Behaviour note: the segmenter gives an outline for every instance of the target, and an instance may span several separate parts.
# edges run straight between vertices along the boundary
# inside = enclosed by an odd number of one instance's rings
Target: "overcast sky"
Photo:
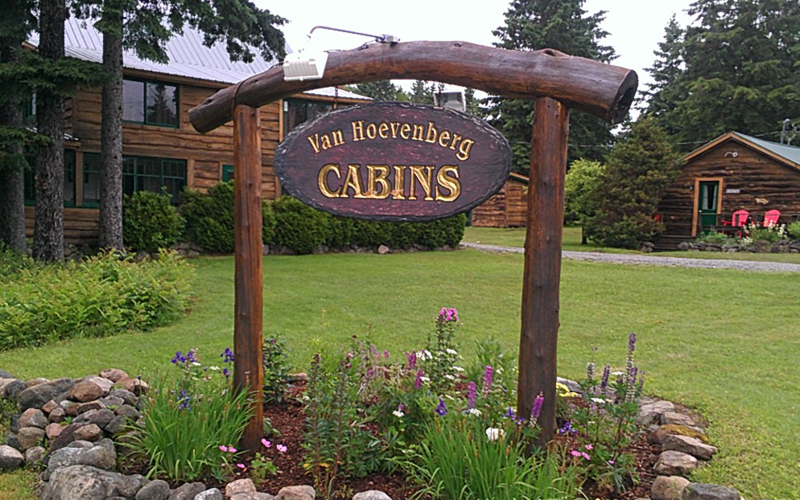
[[[503,23],[503,16],[510,2],[504,0],[477,0],[469,3],[462,0],[405,0],[398,2],[371,0],[255,0],[256,4],[290,20],[283,28],[288,43],[294,51],[306,44],[306,35],[313,26],[323,25],[375,34],[391,33],[403,41],[422,40],[457,40],[489,45],[496,41],[491,32]],[[691,20],[685,12],[692,0],[587,0],[585,6],[587,12],[607,11],[603,28],[611,34],[604,41],[614,48],[619,57],[614,64],[635,70],[639,76],[641,90],[649,79],[645,69],[651,66],[654,59],[653,52],[663,39],[664,29],[673,13],[677,15],[680,23],[685,26]],[[313,47],[325,50],[355,48],[369,39],[317,30],[312,38]]]

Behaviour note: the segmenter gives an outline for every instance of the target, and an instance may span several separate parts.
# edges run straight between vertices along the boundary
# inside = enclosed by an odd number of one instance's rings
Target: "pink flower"
[[[591,444],[586,444],[585,447],[585,449],[591,451],[593,449],[593,445]]]
[[[262,437],[261,442],[266,448],[270,448],[272,444],[272,443],[265,438],[263,438]]]
[[[231,446],[228,447],[228,452],[232,453],[236,453],[238,450]]]
[[[591,457],[586,452],[582,452],[581,455],[587,460],[591,460]]]
[[[611,465],[612,465],[616,462],[613,460],[608,460],[608,464]]]
[[[279,452],[282,453],[283,453],[287,452],[288,448],[284,445],[282,444],[278,444],[276,447]]]
[[[237,463],[236,466],[237,467],[240,469],[245,469],[246,467],[245,465],[241,463]]]
[[[580,452],[576,450],[572,450],[570,453],[572,456],[577,457],[581,456],[581,452]]]
[[[219,449],[224,452],[228,452],[228,448],[226,446],[222,445],[218,447],[220,448]]]

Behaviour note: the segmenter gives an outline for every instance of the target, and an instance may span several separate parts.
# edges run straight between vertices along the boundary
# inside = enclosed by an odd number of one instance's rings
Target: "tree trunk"
[[[0,166],[0,240],[13,250],[25,253],[26,247],[24,200],[24,174],[22,168],[10,161],[8,165]],[[19,100],[13,100],[0,107],[0,124],[11,127],[20,127],[22,123],[22,112]],[[16,144],[7,148],[5,152],[10,156],[21,158],[23,151],[23,144]]]
[[[64,119],[65,109],[63,96],[49,90],[40,90],[37,94],[37,125],[38,133],[49,138],[49,143],[39,148],[36,159],[35,176],[36,204],[34,238],[34,259],[47,262],[64,260],[63,214],[64,154]],[[64,0],[40,0],[40,36],[39,53],[44,58],[54,62],[64,57],[64,24],[66,12]]]
[[[100,208],[100,233],[99,242],[101,248],[123,250],[122,213],[122,124],[123,106],[122,37],[116,33],[103,32],[103,66],[110,76],[102,88],[101,131],[101,185]],[[104,12],[104,21],[113,21],[121,34],[123,20],[121,12]]]

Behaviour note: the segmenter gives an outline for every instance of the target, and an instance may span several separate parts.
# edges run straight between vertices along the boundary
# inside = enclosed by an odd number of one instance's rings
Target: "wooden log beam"
[[[541,430],[537,444],[544,446],[554,437],[556,422],[556,397],[557,339],[559,324],[559,297],[566,169],[569,111],[565,105],[553,99],[544,97],[535,101],[528,207],[528,213],[525,246],[520,348],[517,414],[525,418],[531,414],[534,398],[541,393],[544,397],[544,403],[538,420]]]
[[[190,120],[195,129],[202,133],[208,132],[231,120],[231,111],[236,104],[258,107],[303,91],[324,87],[388,79],[421,79],[438,81],[483,90],[491,94],[515,98],[531,99],[546,97],[557,99],[572,108],[592,114],[615,123],[624,119],[634,98],[638,80],[634,71],[587,59],[567,55],[551,49],[530,52],[514,51],[461,42],[439,42],[424,41],[393,44],[371,44],[355,50],[330,52],[323,79],[285,82],[282,65],[277,65],[267,71],[242,81],[237,89],[230,87],[219,91],[189,111]]]
[[[257,107],[237,106],[234,111],[234,173],[235,217],[235,308],[234,343],[234,387],[248,391],[252,400],[253,416],[245,429],[241,445],[242,449],[251,452],[257,450],[262,436],[263,409],[262,324],[262,303],[263,285],[262,262],[261,140],[260,113]]]

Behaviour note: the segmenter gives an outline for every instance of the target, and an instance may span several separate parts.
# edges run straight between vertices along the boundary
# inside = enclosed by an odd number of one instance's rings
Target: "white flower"
[[[622,371],[614,371],[616,372],[612,372],[611,375],[616,376],[624,375]]]
[[[495,428],[487,428],[486,430],[487,438],[491,441],[496,441],[500,438],[505,438],[505,433],[503,429]]]
[[[209,367],[209,369],[214,371],[218,371],[221,369],[217,366],[213,365]]]
[[[417,353],[418,358],[423,360],[427,360],[432,358],[432,354],[426,350],[422,350]]]
[[[423,383],[425,383],[430,382],[430,378],[425,376],[423,376],[420,378]]]
[[[447,353],[452,355],[456,355],[459,353],[456,350],[448,348],[446,351]]]
[[[444,397],[450,400],[455,400],[453,396],[449,395],[445,395]]]
[[[475,416],[477,417],[481,416],[481,411],[475,408],[472,408],[467,411],[468,416],[469,415]]]
[[[402,418],[404,417],[404,413],[402,411],[396,410],[392,413],[398,418]]]
[[[464,372],[465,370],[465,369],[459,366],[453,366],[452,369],[457,372]]]
[[[201,363],[197,362],[192,362],[191,365],[194,366],[201,366]]]
[[[445,378],[449,380],[455,380],[455,377],[453,375],[449,374],[445,374]]]
[[[606,402],[606,400],[601,398],[591,398],[591,401],[598,405],[605,404]]]

